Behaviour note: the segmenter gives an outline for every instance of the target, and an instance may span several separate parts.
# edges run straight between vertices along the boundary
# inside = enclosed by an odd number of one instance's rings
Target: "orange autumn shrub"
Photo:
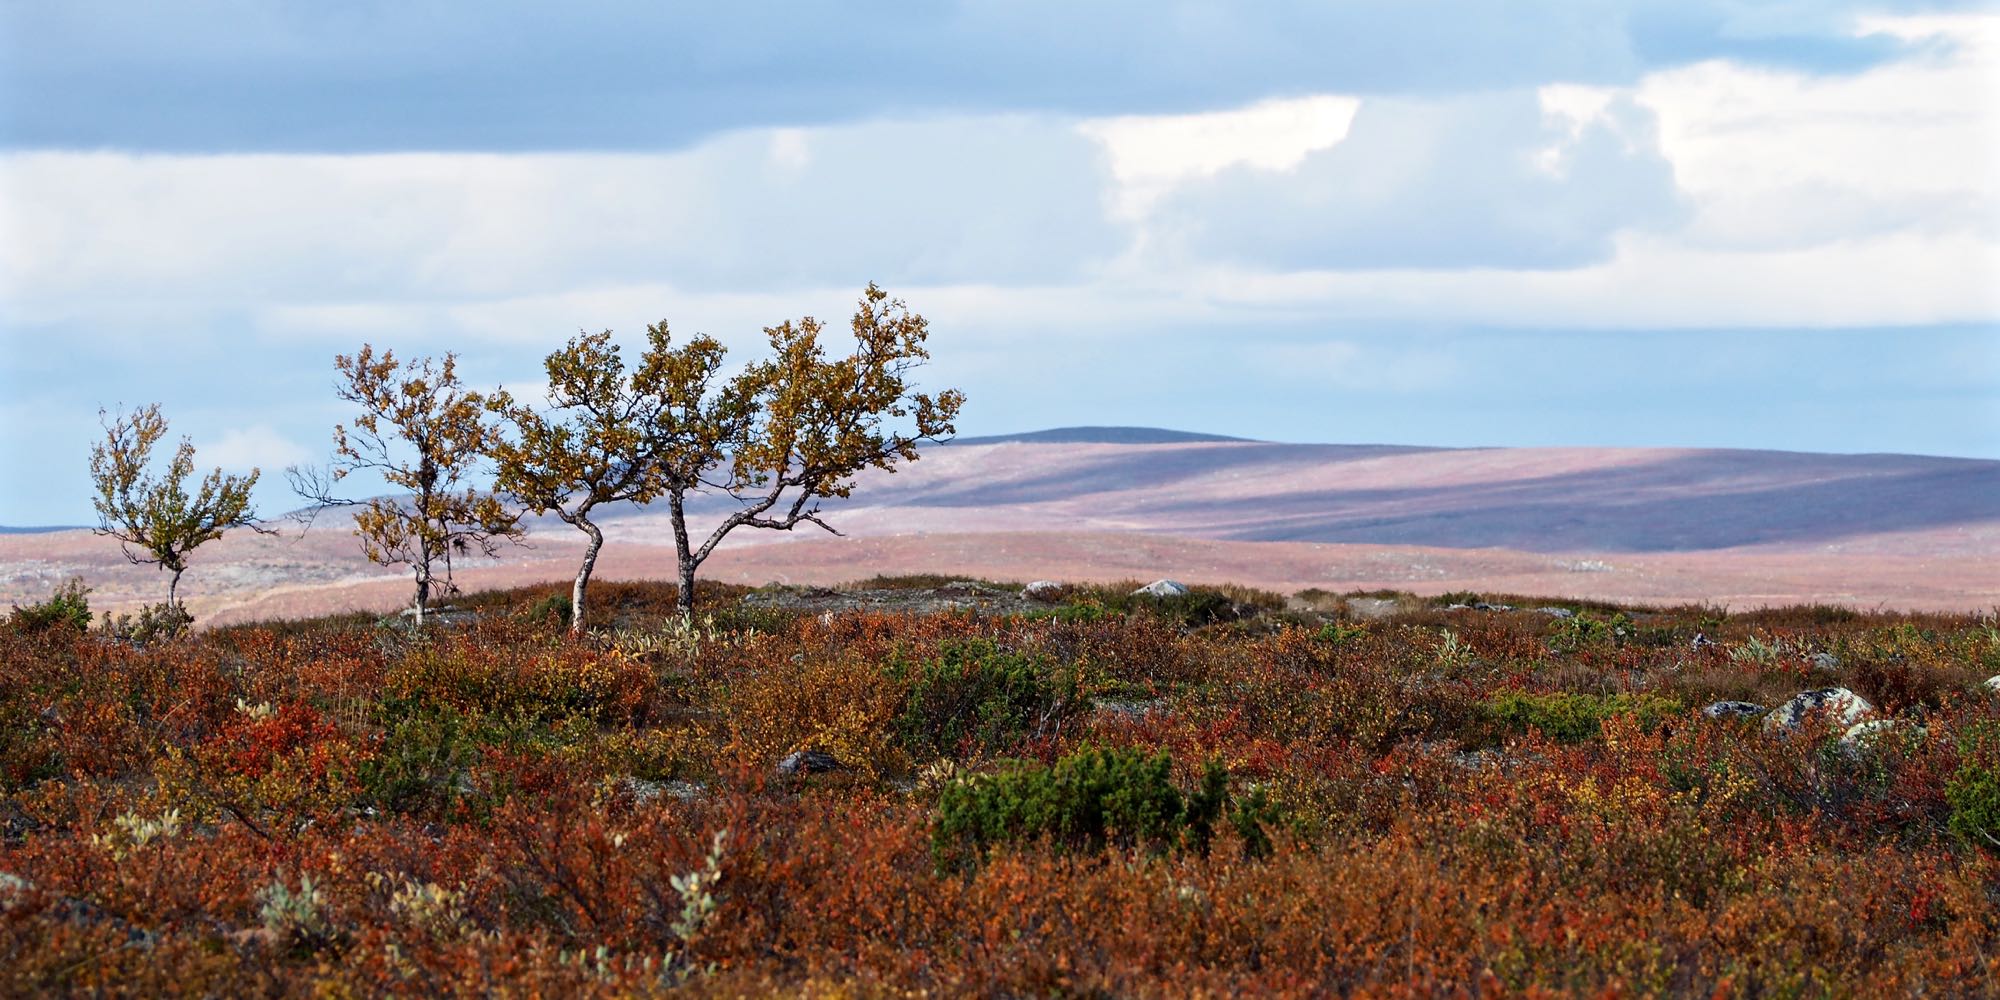
[[[76,634],[0,635],[0,995],[215,995],[1099,995],[1122,996],[1993,995],[2000,987],[2000,852],[1969,836],[1989,824],[2000,701],[1976,686],[2000,668],[2000,637],[1978,618],[1805,608],[1732,615],[1713,609],[1583,608],[1616,628],[1563,631],[1543,613],[1451,611],[1415,600],[1384,621],[1267,609],[1207,625],[1134,607],[1098,617],[771,613],[718,590],[712,624],[675,632],[671,588],[605,583],[598,592],[606,630],[577,640],[524,613],[547,589],[467,596],[479,620],[416,634],[359,617],[216,630],[142,650]],[[936,864],[941,807],[989,774],[1039,771],[1084,753],[1173,762],[1164,781],[1191,796],[1210,760],[1227,770],[1231,794],[1266,804],[1268,851],[1219,821],[1208,852],[1126,840],[1032,836],[983,843],[978,864]],[[1894,723],[1855,739],[1823,718],[1786,733],[1698,712],[1723,697],[1773,704],[1802,688],[1849,686]],[[1590,707],[1589,726],[1494,726],[1492,704]],[[776,774],[779,759],[812,748],[833,758],[834,772]],[[1006,714],[1049,712],[1048,692],[1068,697],[1058,726]],[[1020,687],[1040,670],[1062,684]]]

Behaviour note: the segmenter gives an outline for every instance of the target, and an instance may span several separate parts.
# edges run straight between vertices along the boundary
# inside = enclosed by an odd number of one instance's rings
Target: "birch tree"
[[[469,482],[487,454],[495,430],[486,420],[486,398],[464,387],[457,376],[455,355],[399,362],[389,350],[378,355],[366,343],[354,356],[336,355],[338,397],[362,408],[352,425],[335,425],[335,457],[329,470],[289,469],[294,490],[314,504],[314,512],[330,507],[357,507],[354,531],[368,560],[381,565],[410,567],[415,584],[414,611],[419,625],[435,590],[452,591],[452,558],[474,551],[494,556],[499,541],[521,538],[520,514]],[[363,469],[378,474],[398,494],[362,499],[336,497],[336,483]]]
[[[725,382],[713,407],[692,406],[668,431],[680,444],[664,452],[658,465],[677,547],[680,613],[691,618],[695,573],[728,534],[741,527],[788,531],[805,523],[839,535],[825,519],[821,501],[851,496],[856,474],[870,467],[892,472],[897,464],[918,459],[918,444],[949,439],[965,396],[954,388],[933,394],[914,391],[911,374],[927,361],[928,321],[871,283],[861,296],[851,322],[853,351],[830,359],[822,342],[823,326],[811,316],[764,329],[773,355]],[[686,513],[687,496],[707,490],[726,492],[737,507],[698,542],[690,534]],[[715,380],[716,367],[680,371],[681,398],[699,400]]]
[[[265,534],[276,533],[257,525],[249,496],[261,472],[253,468],[247,476],[225,475],[219,468],[210,471],[189,494],[189,481],[194,472],[194,446],[183,437],[162,476],[148,473],[155,445],[165,436],[168,426],[157,404],[149,404],[128,415],[122,413],[104,425],[107,437],[91,449],[90,468],[96,494],[92,501],[100,521],[93,533],[117,538],[126,557],[135,565],[156,565],[170,573],[167,605],[178,607],[177,586],[192,551],[205,542],[221,537],[229,528],[248,527]]]
[[[736,384],[716,384],[726,349],[715,339],[700,334],[676,348],[665,322],[649,325],[647,347],[630,376],[609,331],[577,336],[545,359],[550,408],[546,414],[520,403],[502,390],[488,404],[503,420],[506,431],[490,447],[498,469],[496,486],[536,515],[550,513],[587,535],[586,549],[572,585],[570,630],[581,635],[588,620],[588,585],[605,538],[591,514],[602,505],[623,502],[646,505],[679,482],[674,470],[718,463],[748,425],[750,402]]]

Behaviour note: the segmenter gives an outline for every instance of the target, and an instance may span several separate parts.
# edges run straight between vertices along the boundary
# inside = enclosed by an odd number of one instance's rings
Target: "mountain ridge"
[[[1192,582],[1236,582],[1280,590],[1387,586],[1420,591],[1479,590],[1625,600],[1713,601],[1741,606],[1821,601],[1867,606],[1987,608],[2000,603],[2000,461],[1896,454],[1835,455],[1742,449],[1472,448],[1308,444],[1127,435],[1125,442],[977,440],[926,450],[914,464],[858,476],[852,499],[827,502],[825,516],[843,538],[811,530],[734,532],[705,571],[722,580],[833,583],[889,572],[949,572],[972,577],[1108,579],[1167,576]],[[183,587],[201,615],[292,614],[345,606],[392,607],[408,573],[367,565],[339,516],[308,532],[276,539],[237,531],[200,551]],[[127,565],[113,542],[78,530],[0,535],[0,603],[41,599],[69,575],[82,575],[108,607],[158,599],[159,573]],[[672,578],[672,532],[662,507],[605,510],[604,578]],[[531,548],[505,549],[501,560],[462,560],[461,579],[511,585],[572,576],[582,533],[545,518],[530,530]],[[709,496],[689,505],[691,528],[699,535],[734,507],[729,498]]]

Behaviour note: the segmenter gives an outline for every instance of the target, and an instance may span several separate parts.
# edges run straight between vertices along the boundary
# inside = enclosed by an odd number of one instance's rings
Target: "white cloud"
[[[1063,123],[1010,116],[738,133],[670,154],[469,154],[136,156],[118,153],[28,152],[0,157],[8,233],[0,243],[0,304],[12,316],[55,319],[105,303],[142,300],[182,307],[221,302],[240,307],[347,309],[365,321],[378,303],[450,303],[565,294],[592,287],[650,283],[744,291],[825,283],[1067,280],[1123,247],[1124,235],[1104,218],[1102,162],[1096,145]]]
[[[214,441],[196,442],[197,465],[201,468],[219,467],[226,471],[239,473],[258,468],[269,474],[286,466],[306,462],[311,455],[306,448],[265,424],[227,429]]]
[[[1346,96],[1322,95],[1299,98],[1268,100],[1235,110],[1181,115],[1127,116],[1079,122],[1078,131],[1103,144],[1117,188],[1113,207],[1122,218],[1139,218],[1162,196],[1180,184],[1213,175],[1229,167],[1243,166],[1263,171],[1281,172],[1296,169],[1308,154],[1335,145],[1345,138],[1360,101]]]
[[[1796,250],[1730,251],[1690,248],[1660,237],[1621,237],[1613,260],[1591,267],[1530,272],[1490,269],[1264,273],[1216,268],[1199,279],[1202,292],[1225,303],[1327,320],[1368,320],[1595,329],[1890,326],[1992,322],[2000,313],[2000,291],[1994,281],[2000,262],[1991,243],[1964,236],[1944,238],[1904,234]]]
[[[1901,229],[2000,236],[2000,208],[1994,179],[2000,172],[2000,17],[1876,19],[1864,21],[1859,31],[1939,40],[1911,56],[1852,75],[1816,76],[1712,61],[1647,76],[1632,91],[1637,101],[1655,112],[1661,147],[1699,209],[1685,238],[1692,244],[1715,247],[1788,249],[1865,238]]]
[[[1572,267],[1605,258],[1621,230],[1670,228],[1682,214],[1671,168],[1652,142],[1650,114],[1622,96],[1607,97],[1582,120],[1548,112],[1539,93],[1524,90],[1427,98],[1371,99],[1362,103],[1343,142],[1305,155],[1297,169],[1282,175],[1236,167],[1180,189],[1162,201],[1151,221],[1164,246],[1192,260],[1222,260],[1263,270],[1352,270],[1406,267],[1531,269]]]

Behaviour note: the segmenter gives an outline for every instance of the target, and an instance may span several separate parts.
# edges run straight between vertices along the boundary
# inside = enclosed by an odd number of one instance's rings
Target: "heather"
[[[1840,608],[1624,608],[1485,595],[1292,598],[1220,587],[1157,601],[1122,587],[1070,587],[981,614],[918,598],[986,589],[941,579],[903,581],[911,604],[807,614],[775,592],[702,585],[700,618],[684,624],[673,585],[599,583],[593,629],[571,635],[554,587],[471,595],[424,625],[357,615],[156,637],[79,630],[62,615],[18,614],[0,635],[0,992],[159,995],[426,995],[438,993],[780,995],[1976,995],[2000,992],[2000,730],[2000,624],[1990,617],[1861,613]],[[1877,725],[1859,731],[1821,710],[1788,729],[1703,711],[1719,701],[1776,707],[1801,691],[1835,687],[1865,698]]]

